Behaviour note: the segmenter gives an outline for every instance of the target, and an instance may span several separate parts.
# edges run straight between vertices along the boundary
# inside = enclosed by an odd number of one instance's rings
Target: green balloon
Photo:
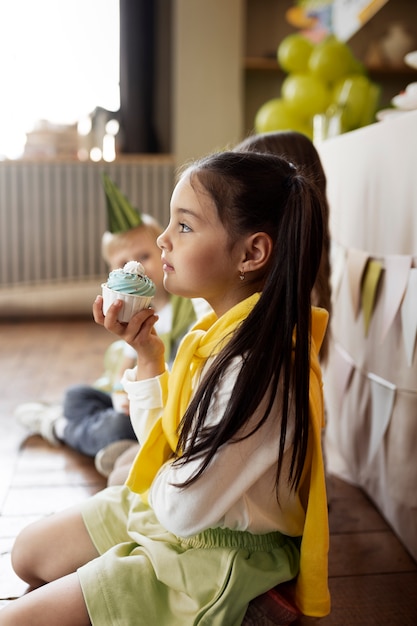
[[[355,64],[355,60],[351,51],[347,44],[337,40],[334,36],[330,36],[318,44],[311,53],[308,64],[308,68],[312,75],[326,82],[333,83],[342,77],[352,72]]]
[[[381,94],[381,87],[375,83],[369,82],[369,91],[366,105],[363,109],[360,121],[360,127],[368,125],[376,121],[375,119],[377,110],[378,110]]]
[[[359,60],[355,58],[353,58],[352,66],[350,71],[349,74],[359,74],[366,75],[367,71],[367,70],[364,64]]]
[[[275,98],[264,103],[257,112],[255,118],[255,132],[260,133],[269,132],[279,130],[297,130],[304,133],[308,126],[306,121],[301,119],[291,108],[290,105],[280,98]]]
[[[355,129],[362,125],[361,121],[364,116],[369,114],[369,109],[368,102],[371,97],[374,101],[374,95],[370,91],[370,81],[364,76],[359,74],[355,74],[346,77],[337,82],[333,90],[333,101],[342,111],[342,126],[343,130],[347,131]]]
[[[304,118],[309,118],[318,113],[324,113],[331,102],[331,92],[324,82],[308,74],[290,74],[283,82],[281,92],[282,97],[291,107],[296,113]]]
[[[277,51],[277,60],[282,69],[288,73],[302,73],[307,71],[309,58],[314,46],[312,42],[301,35],[297,33],[295,33],[284,38],[279,45]]]

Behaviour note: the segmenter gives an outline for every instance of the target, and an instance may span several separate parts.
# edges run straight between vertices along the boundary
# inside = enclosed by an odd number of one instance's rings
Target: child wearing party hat
[[[105,475],[109,473],[116,458],[125,450],[137,442],[129,417],[129,408],[126,396],[121,387],[120,381],[125,369],[135,365],[136,353],[125,341],[116,341],[110,345],[104,356],[104,372],[93,386],[78,384],[66,390],[62,405],[51,405],[35,402],[23,404],[16,408],[15,414],[21,424],[33,434],[38,434],[54,445],[65,444],[82,453],[97,458],[98,469]],[[196,319],[196,312],[191,300],[168,294],[163,285],[163,272],[159,249],[155,241],[163,229],[154,218],[135,209],[107,174],[102,176],[105,194],[109,230],[104,233],[102,239],[102,255],[110,269],[122,268],[126,262],[133,260],[142,263],[148,276],[152,279],[156,287],[153,305],[158,312],[159,319],[155,327],[165,345],[165,357],[168,364],[172,362],[180,340]]]

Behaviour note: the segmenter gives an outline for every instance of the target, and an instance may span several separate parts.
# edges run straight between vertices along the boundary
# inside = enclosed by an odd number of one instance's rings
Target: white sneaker
[[[107,478],[114,468],[115,463],[122,453],[128,449],[133,445],[135,445],[135,440],[123,439],[121,440],[115,441],[109,444],[98,452],[95,457],[95,466],[98,472],[103,476]]]
[[[33,434],[39,435],[53,445],[56,446],[60,445],[60,441],[56,436],[54,430],[54,425],[57,420],[64,415],[61,405],[49,405],[42,403],[31,402],[19,405],[15,410],[14,414],[20,424]]]

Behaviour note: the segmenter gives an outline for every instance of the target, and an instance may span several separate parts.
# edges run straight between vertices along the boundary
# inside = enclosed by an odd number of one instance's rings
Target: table
[[[317,146],[327,176],[332,244],[332,269],[333,309],[330,353],[324,376],[327,419],[325,446],[328,471],[363,488],[380,510],[413,557],[417,559],[417,318],[417,111],[413,111],[328,140]]]

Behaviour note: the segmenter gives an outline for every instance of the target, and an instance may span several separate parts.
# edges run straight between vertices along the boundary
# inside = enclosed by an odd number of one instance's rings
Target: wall
[[[175,0],[173,8],[173,93],[172,97],[173,111],[173,151],[177,164],[182,164],[187,160],[201,156],[217,149],[223,149],[227,143],[240,141],[243,124],[242,70],[244,18],[244,3],[240,0]]]

